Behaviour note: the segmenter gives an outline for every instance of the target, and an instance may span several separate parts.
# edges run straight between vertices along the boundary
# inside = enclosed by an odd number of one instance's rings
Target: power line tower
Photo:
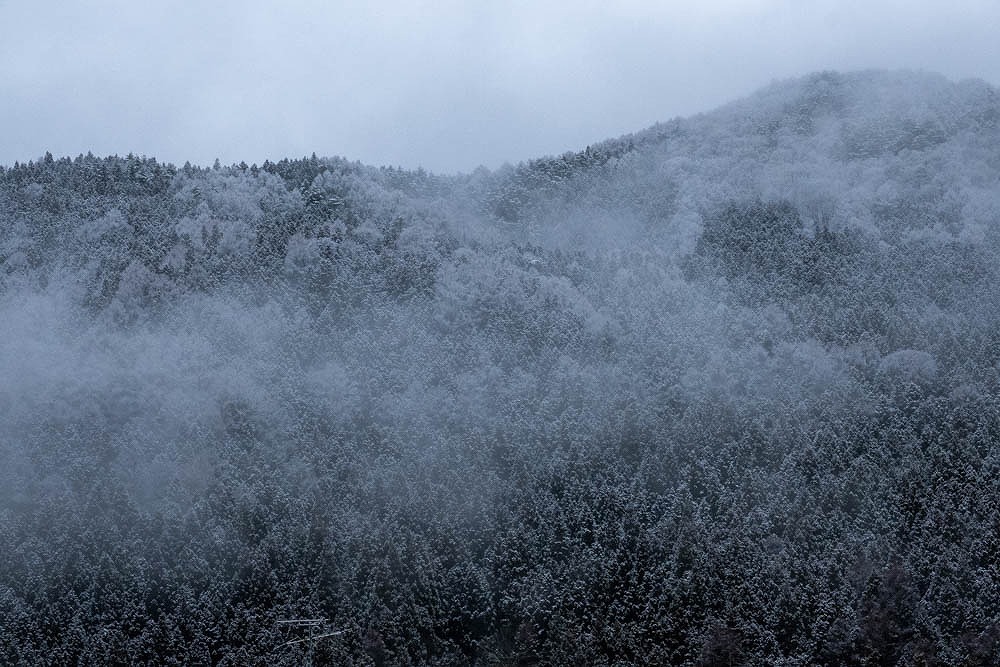
[[[290,628],[302,628],[308,630],[308,637],[287,641],[277,646],[276,649],[295,644],[304,643],[308,642],[308,647],[306,657],[304,663],[305,667],[313,667],[313,654],[315,641],[322,639],[340,635],[346,631],[344,629],[316,634],[327,622],[325,618],[315,618],[311,619],[286,619],[277,621],[278,625]]]

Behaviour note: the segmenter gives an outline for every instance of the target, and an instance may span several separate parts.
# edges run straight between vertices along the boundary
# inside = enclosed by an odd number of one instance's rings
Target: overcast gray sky
[[[37,158],[47,150],[56,155],[137,153],[176,163],[253,162],[315,153],[444,172],[464,171],[571,150],[681,115],[706,111],[776,80],[824,69],[905,68],[935,71],[954,79],[977,77],[1000,84],[1000,3],[996,0],[745,0],[521,2],[405,2],[283,1],[0,0],[0,164]]]

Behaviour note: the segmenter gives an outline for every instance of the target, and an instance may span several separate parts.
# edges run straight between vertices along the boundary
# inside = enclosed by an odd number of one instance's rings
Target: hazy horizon
[[[47,151],[57,155],[134,153],[177,164],[250,163],[313,154],[344,157],[369,164],[427,169],[439,173],[464,172],[570,151],[677,117],[706,112],[774,82],[822,70],[905,69],[939,73],[952,80],[979,78],[995,86],[1000,80],[1000,49],[990,28],[1000,23],[1000,4],[969,0],[939,5],[818,1],[806,7],[783,0],[751,0],[692,4],[627,2],[612,8],[585,2],[570,13],[553,2],[469,7],[461,3],[396,3],[390,9],[300,1],[287,4],[222,2],[206,7],[175,1],[155,7],[115,2],[80,5],[11,2],[0,5],[0,91],[5,99],[0,119],[15,131],[0,137],[0,165],[37,159]]]

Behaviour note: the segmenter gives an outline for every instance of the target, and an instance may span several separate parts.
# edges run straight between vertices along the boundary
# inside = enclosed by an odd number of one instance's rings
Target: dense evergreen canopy
[[[774,86],[710,114],[674,121],[573,153],[453,178],[318,157],[206,169],[135,156],[52,158],[0,169],[0,661],[6,664],[299,664],[306,649],[277,620],[320,617],[344,634],[316,643],[316,660],[327,665],[990,664],[1000,649],[1000,92],[980,82],[953,83],[927,74],[820,74]]]

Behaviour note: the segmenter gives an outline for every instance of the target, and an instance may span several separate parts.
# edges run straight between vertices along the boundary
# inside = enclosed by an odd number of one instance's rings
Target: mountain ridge
[[[818,93],[810,88],[821,83],[855,87],[871,96],[881,91],[883,98],[890,88],[898,105],[909,106],[901,101],[919,92],[920,99],[942,93],[952,93],[951,98],[961,91],[972,101],[978,100],[987,107],[985,120],[992,127],[1000,113],[997,87],[979,78],[950,79],[938,73],[919,70],[866,69],[845,71],[824,70],[774,81],[748,94],[707,110],[658,122],[648,127],[631,131],[617,136],[594,140],[583,149],[571,150],[558,154],[543,154],[493,169],[482,167],[466,172],[457,172],[454,177],[466,177],[478,170],[496,171],[538,160],[545,160],[572,154],[577,155],[586,153],[587,148],[597,150],[639,139],[643,143],[664,138],[672,131],[664,129],[738,111],[750,106],[759,112],[761,106],[776,105],[771,111],[786,110],[800,102],[807,102],[809,96]],[[334,160],[345,160],[368,167],[427,173],[440,177],[451,176],[428,171],[422,167],[407,169],[390,165],[370,165],[357,158],[352,159],[339,156],[326,156],[319,159]],[[24,164],[45,161],[47,157],[41,156]],[[211,165],[190,165],[196,169],[208,169]],[[135,153],[136,157],[156,159],[143,153]],[[174,164],[164,162],[162,166],[180,168]],[[226,166],[237,167],[246,161]],[[305,156],[287,160],[309,159]],[[13,168],[14,163],[0,167]]]

